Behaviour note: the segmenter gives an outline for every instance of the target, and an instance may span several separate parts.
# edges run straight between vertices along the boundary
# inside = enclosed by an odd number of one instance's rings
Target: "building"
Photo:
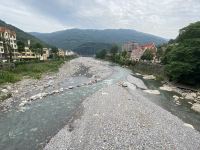
[[[25,47],[24,50],[24,52],[20,52],[22,53],[17,57],[20,59],[34,59],[39,58],[39,56],[35,54],[35,53],[31,51],[32,50],[28,48],[30,47]]]
[[[135,42],[130,41],[128,42],[123,44],[122,49],[122,51],[128,51],[126,52],[131,53],[133,49],[135,49],[139,47],[139,44]]]
[[[70,50],[66,50],[65,55],[68,56],[72,56],[76,54],[74,52]]]
[[[153,56],[153,61],[157,60],[156,59],[156,57],[157,49],[154,43],[150,43],[142,45],[141,45],[138,47],[132,50],[131,54],[131,58],[132,60],[139,61],[146,50],[150,50],[154,57]]]
[[[143,54],[144,54],[145,50],[141,47],[136,47],[138,48],[133,49],[130,56],[131,60],[138,61],[139,61]]]
[[[47,48],[43,48],[43,53],[40,57],[40,60],[47,60],[49,58],[50,54],[50,50]]]
[[[11,49],[13,53],[14,54],[15,54],[17,50],[16,35],[15,31],[13,31],[8,28],[4,27],[0,27],[0,60],[3,60],[5,58],[5,54],[8,49]]]
[[[58,56],[63,57],[65,56],[65,54],[64,50],[59,48],[57,54]]]

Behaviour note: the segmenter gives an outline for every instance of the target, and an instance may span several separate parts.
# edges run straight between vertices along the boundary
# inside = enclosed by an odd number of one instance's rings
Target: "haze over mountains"
[[[144,33],[136,31],[137,30],[123,29],[107,29],[103,30],[89,29],[67,29],[69,30],[65,30],[51,33],[41,33],[33,32],[29,34],[31,34],[45,42],[52,45],[65,49],[71,49],[80,54],[90,54],[88,55],[93,54],[97,51],[106,48],[110,48],[114,43],[120,45],[128,41],[134,41],[142,44],[145,43],[153,42],[158,45],[161,44],[165,43],[167,40],[163,38],[149,34]]]

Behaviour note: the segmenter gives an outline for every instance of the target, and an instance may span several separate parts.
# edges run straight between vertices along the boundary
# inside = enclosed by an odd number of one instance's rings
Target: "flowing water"
[[[48,140],[57,133],[60,129],[64,127],[72,116],[73,113],[79,109],[82,101],[91,94],[105,86],[112,84],[125,79],[127,75],[131,73],[131,72],[123,68],[116,66],[111,66],[114,70],[113,74],[108,78],[95,84],[82,87],[78,87],[70,90],[64,91],[63,93],[47,97],[33,102],[29,105],[21,108],[17,105],[13,107],[6,113],[0,111],[0,149],[5,150],[27,150],[42,149]],[[176,115],[182,119],[186,122],[193,124],[198,130],[200,125],[200,119],[199,115],[189,109],[191,106],[186,102],[181,102],[181,105],[176,105],[172,97],[174,93],[166,92],[162,91],[160,96],[148,96],[151,101],[152,101]],[[63,86],[74,85],[82,83],[88,78],[80,76],[78,77],[74,77],[67,80],[63,81]],[[159,83],[155,81],[148,81],[144,83],[146,83],[148,87],[155,89],[159,87]]]

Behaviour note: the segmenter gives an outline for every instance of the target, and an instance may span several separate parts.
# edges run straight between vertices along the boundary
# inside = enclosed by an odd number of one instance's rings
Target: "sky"
[[[168,39],[175,38],[178,34],[179,29],[184,27],[192,23],[200,20],[200,0],[2,0],[0,4],[0,19],[21,29],[27,32],[40,32],[44,33],[73,28],[90,29],[134,29],[143,32],[152,34],[163,37]]]

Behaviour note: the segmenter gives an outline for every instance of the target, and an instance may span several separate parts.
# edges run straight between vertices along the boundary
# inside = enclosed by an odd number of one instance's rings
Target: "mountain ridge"
[[[62,30],[50,33],[46,33],[30,32],[30,34],[31,34],[45,42],[49,44],[52,44],[58,47],[65,49],[71,49],[78,53],[83,54],[84,53],[84,49],[78,47],[81,46],[87,43],[104,43],[102,47],[102,48],[105,47],[105,44],[116,44],[121,45],[126,42],[129,41],[133,41],[137,42],[141,44],[153,42],[157,45],[162,44],[167,42],[167,39],[162,38],[160,37],[145,33],[130,29],[105,29],[101,30],[97,29],[81,29],[73,28],[75,29],[70,29]],[[98,45],[98,49],[95,49],[94,52],[98,51],[100,48],[99,44]],[[93,45],[97,45],[98,44],[93,44]]]

